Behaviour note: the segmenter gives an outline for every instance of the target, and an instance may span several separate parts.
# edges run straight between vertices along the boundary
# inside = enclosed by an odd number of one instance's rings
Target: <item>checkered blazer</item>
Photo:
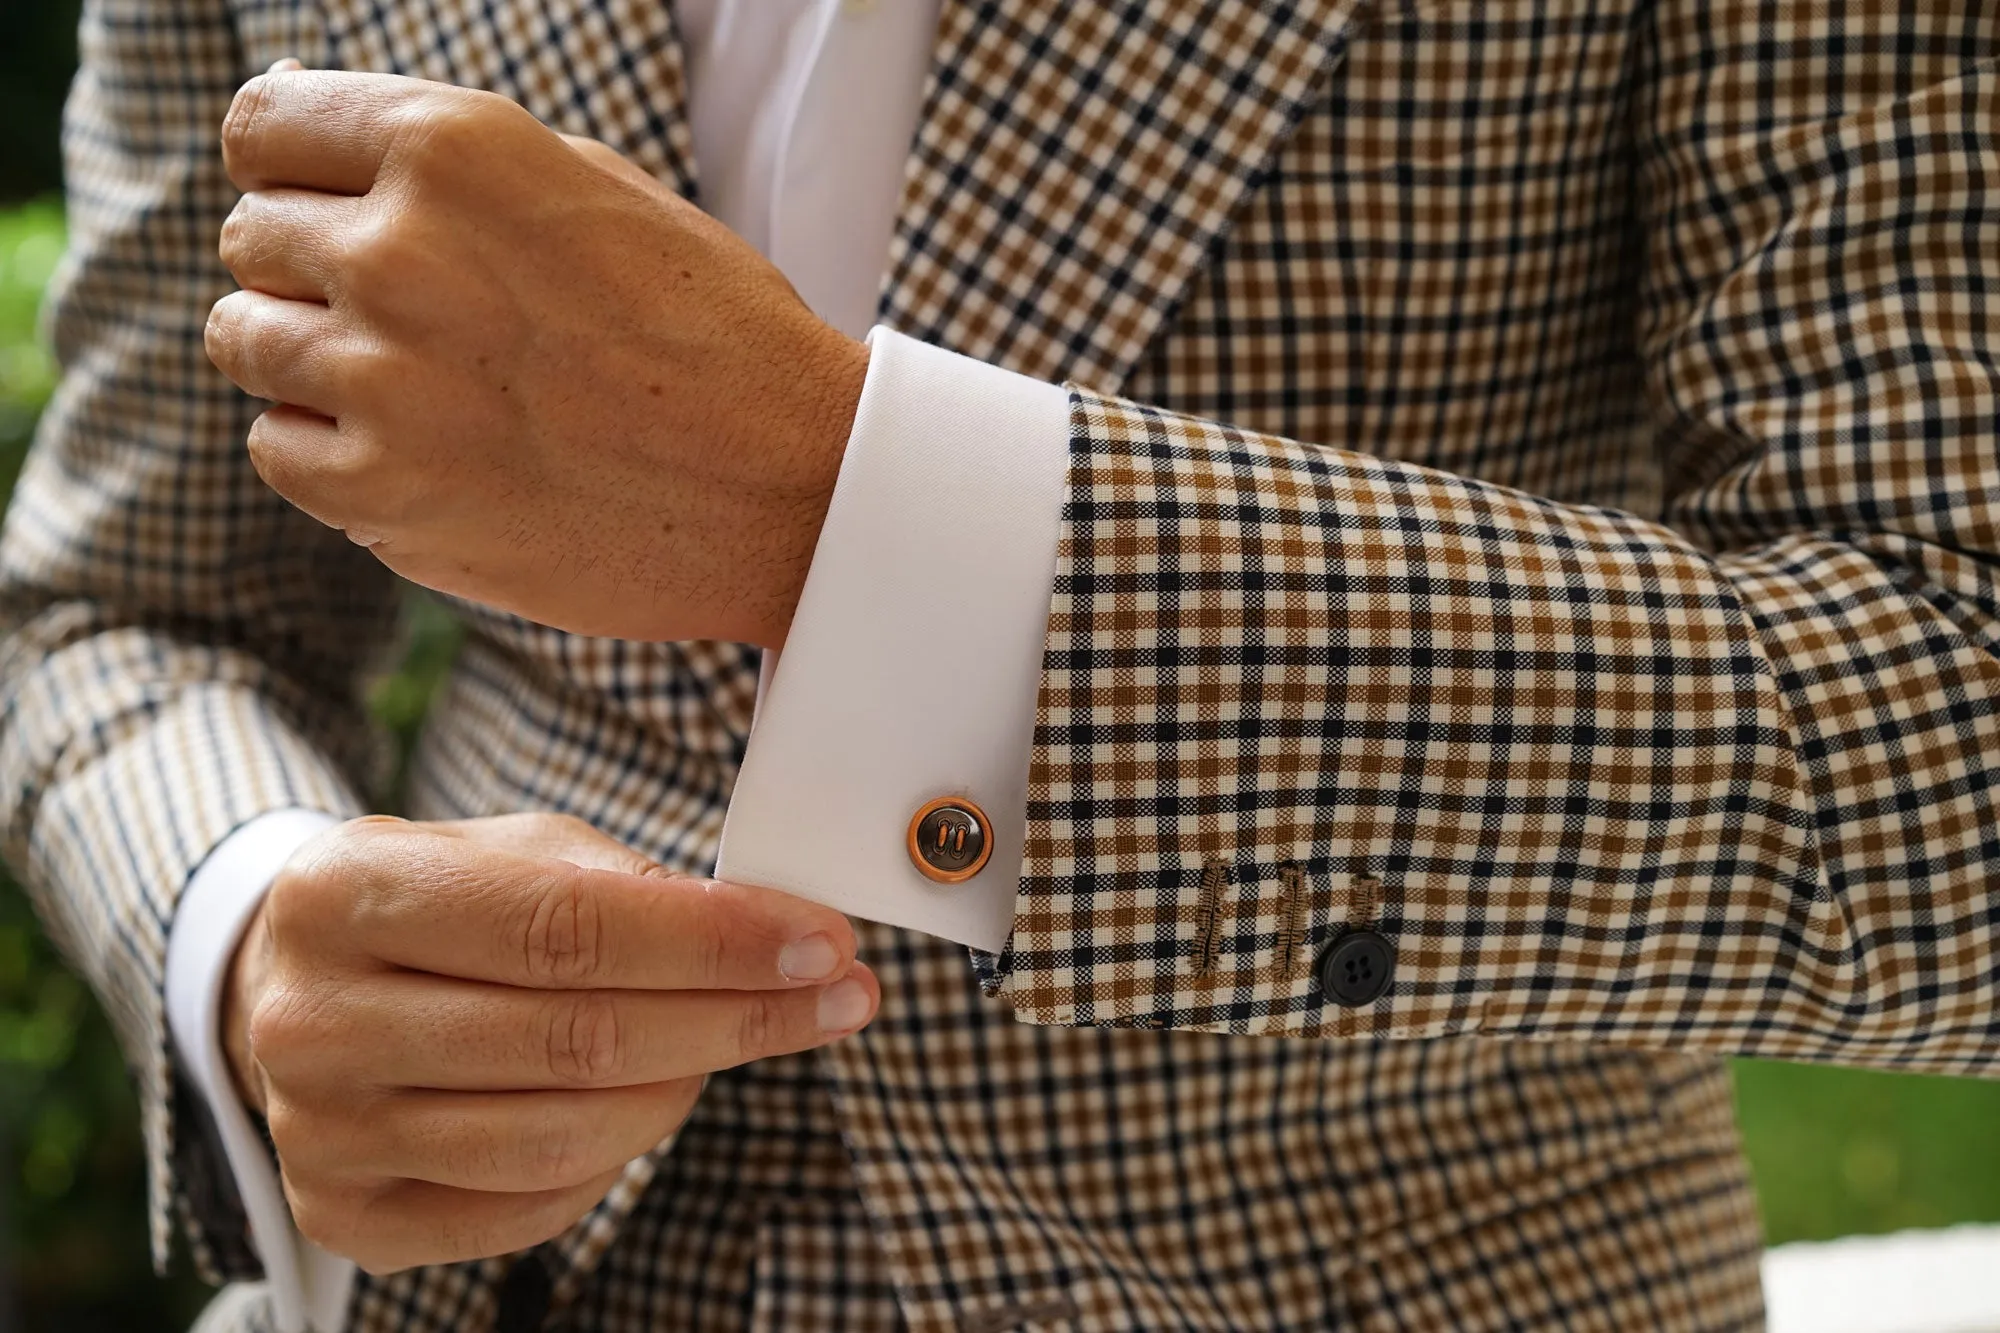
[[[947,0],[880,309],[883,321],[934,343],[1073,386],[1071,484],[1051,605],[1015,935],[998,957],[864,926],[886,998],[871,1029],[830,1049],[719,1075],[690,1122],[569,1233],[529,1254],[361,1281],[350,1316],[356,1329],[1202,1329],[1746,1328],[1759,1321],[1756,1227],[1718,1056],[1734,1052],[1990,1074],[2000,1062],[2000,819],[2000,205],[2000,24],[1978,5],[1758,0]],[[67,373],[21,482],[0,551],[7,623],[0,761],[8,853],[122,1030],[142,1087],[160,1245],[176,1211],[203,1264],[251,1278],[227,1180],[176,1080],[161,1013],[162,944],[180,885],[231,828],[278,805],[362,811],[377,767],[359,684],[391,633],[395,588],[373,560],[262,488],[240,445],[256,409],[205,363],[200,325],[228,283],[214,241],[231,199],[214,136],[234,86],[281,54],[495,88],[564,130],[599,136],[698,199],[674,24],[665,0],[89,0],[67,134],[74,239],[52,318]],[[677,867],[708,865],[749,724],[756,658],[742,646],[583,640],[464,606],[470,638],[416,755],[409,808],[422,818],[563,809]],[[1309,962],[1340,929],[1370,925],[1396,950],[1390,991],[1358,1010],[1331,1003]],[[259,1327],[262,1296],[240,1283],[207,1316],[213,1329]]]

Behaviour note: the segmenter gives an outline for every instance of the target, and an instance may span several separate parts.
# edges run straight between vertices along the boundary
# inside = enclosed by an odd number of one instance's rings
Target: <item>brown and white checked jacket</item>
[[[1719,1057],[1739,1052],[1991,1075],[2000,1064],[2000,707],[2000,21],[1978,4],[1755,0],[947,0],[880,307],[883,321],[933,343],[1074,386],[1071,486],[1052,600],[1015,936],[997,959],[877,926],[862,941],[885,986],[881,1018],[854,1040],[717,1077],[690,1123],[569,1234],[529,1255],[362,1280],[354,1329],[778,1330],[1744,1328],[1759,1322],[1756,1226]],[[114,1015],[142,1082],[160,1245],[176,1211],[203,1262],[249,1277],[226,1175],[176,1091],[160,996],[164,937],[179,887],[231,828],[287,804],[360,812],[378,772],[357,683],[391,633],[395,588],[374,561],[264,489],[240,446],[255,411],[203,358],[204,312],[229,285],[214,244],[231,199],[214,136],[235,85],[280,55],[490,87],[565,130],[598,136],[699,198],[667,0],[89,0],[68,132],[73,238],[52,321],[67,373],[22,480],[0,551],[8,625],[0,763],[9,856]],[[416,755],[408,809],[420,818],[563,809],[677,867],[708,864],[747,732],[757,659],[741,646],[587,641],[463,606],[471,635]],[[1344,926],[1378,929],[1397,953],[1390,992],[1360,1010],[1330,1003],[1309,960]],[[240,1284],[207,1317],[212,1328],[257,1328],[262,1297]]]

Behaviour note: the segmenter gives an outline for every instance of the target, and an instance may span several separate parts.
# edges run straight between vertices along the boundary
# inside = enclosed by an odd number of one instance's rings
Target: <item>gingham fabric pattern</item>
[[[1484,8],[1444,7],[1406,20],[1407,45],[1356,44],[1336,81],[1330,116],[1312,118],[1264,188],[1291,207],[1251,208],[1131,391],[1170,404],[1186,384],[1208,421],[1080,392],[1031,795],[1029,848],[1004,990],[1034,1020],[1401,1038],[1485,1034],[1856,1061],[1989,1074],[2000,1062],[1996,811],[2000,490],[1990,279],[2000,229],[1980,190],[2000,161],[2000,28],[1972,13],[1838,11],[1842,62],[1825,69],[1826,35],[1768,9],[1663,6],[1643,18],[1581,13],[1561,24],[1568,96],[1558,117],[1529,96],[1538,48]],[[1378,881],[1375,915],[1399,954],[1393,991],[1359,1012],[1333,1006],[1304,967],[1275,965],[1288,866],[1301,872],[1311,950],[1346,922],[1354,881]],[[1321,286],[1283,278],[1284,230],[1317,216],[1406,219],[1376,238],[1340,236],[1352,277]],[[1301,402],[1233,368],[1283,354],[1289,338],[1346,361],[1339,406]],[[1416,90],[1421,121],[1387,164],[1378,123]],[[1230,865],[1220,923],[1205,920],[1199,880],[1211,857]],[[1423,187],[1388,205],[1380,182],[1393,165]],[[1206,976],[1187,961],[1206,930],[1221,946]],[[1535,108],[1486,126],[1483,106]],[[1307,426],[1316,445],[1258,434]]]
[[[1717,1054],[1738,1049],[1986,1072],[1994,1062],[1991,768],[1995,697],[1993,264],[2000,263],[1994,25],[1973,7],[1464,0],[1404,4],[947,0],[881,310],[902,331],[1029,373],[1075,381],[1072,488],[1052,610],[1017,935],[999,959],[864,926],[886,999],[871,1029],[824,1052],[719,1075],[687,1125],[574,1230],[534,1253],[362,1282],[349,1325],[388,1330],[593,1329],[1740,1329],[1759,1322],[1756,1227]],[[200,320],[226,286],[213,238],[231,199],[212,141],[233,86],[280,55],[493,87],[564,130],[598,135],[698,199],[670,11],[651,0],[90,0],[69,133],[75,238],[53,324],[68,368],[1,544],[8,853],[118,1019],[145,1093],[159,1237],[178,1210],[201,1258],[230,1262],[216,1163],[174,1125],[158,992],[165,925],[190,868],[237,822],[284,803],[359,809],[373,780],[356,679],[388,638],[394,588],[362,553],[295,516],[255,481],[239,445],[253,411],[202,359]],[[579,640],[464,607],[472,634],[414,760],[411,814],[568,810],[672,865],[707,864],[747,730],[757,660],[740,646]],[[1399,953],[1391,993],[1358,1012],[1329,1005],[1305,976],[1316,949],[1345,924],[1374,924]],[[240,1286],[213,1326],[262,1327],[261,1298]]]

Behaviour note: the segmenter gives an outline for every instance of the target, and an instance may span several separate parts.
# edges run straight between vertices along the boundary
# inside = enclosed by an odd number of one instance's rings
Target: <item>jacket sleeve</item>
[[[49,324],[65,374],[25,465],[0,542],[0,781],[6,857],[25,882],[57,944],[90,981],[113,1019],[138,1082],[148,1149],[155,1259],[164,1262],[173,1214],[185,1220],[198,1262],[213,1275],[252,1272],[227,1171],[187,1089],[178,1085],[161,999],[165,941],[180,890],[211,848],[255,815],[292,806],[350,815],[378,752],[359,707],[358,674],[391,633],[396,600],[388,574],[367,554],[289,507],[256,477],[241,443],[260,405],[242,396],[206,361],[201,333],[209,306],[232,285],[216,254],[218,228],[235,199],[220,163],[216,132],[244,69],[224,0],[88,0],[81,30],[81,67],[65,115],[71,246],[54,288]]]
[[[1765,5],[1669,3],[1641,8],[1634,82],[1636,308],[1650,442],[1665,464],[1668,501],[1652,518],[1564,504],[1424,468],[1238,430],[1080,391],[1073,394],[1071,476],[1045,657],[1017,932],[990,979],[1031,1021],[1410,1039],[1473,1033],[1986,1073],[2000,1064],[2000,399],[1999,29],[1973,8],[1836,5],[1837,37]],[[1314,967],[1330,940],[1366,927],[1393,951],[1388,989],[1370,1002],[1339,1004]]]

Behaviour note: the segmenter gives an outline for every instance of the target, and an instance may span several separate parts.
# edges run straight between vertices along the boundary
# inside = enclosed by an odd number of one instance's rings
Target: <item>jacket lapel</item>
[[[945,0],[934,63],[910,160],[879,312],[884,322],[923,339],[1045,379],[1074,379],[1115,391],[1136,363],[1343,46],[1362,0],[1175,0]],[[602,139],[690,197],[697,193],[682,50],[668,0],[437,0],[419,5],[377,0],[322,0],[329,65],[409,74],[502,92],[557,128]]]
[[[1073,379],[1112,391],[1122,384],[1340,52],[1360,0],[1257,3],[1252,0],[945,0],[938,49],[911,157],[880,310],[881,320],[913,336],[1044,379]]]
[[[391,0],[320,0],[326,28],[326,64],[338,68],[398,73],[495,91],[517,101],[554,128],[601,139],[686,195],[695,194],[696,173],[685,108],[686,86],[682,49],[668,0],[433,0],[420,4]]]

